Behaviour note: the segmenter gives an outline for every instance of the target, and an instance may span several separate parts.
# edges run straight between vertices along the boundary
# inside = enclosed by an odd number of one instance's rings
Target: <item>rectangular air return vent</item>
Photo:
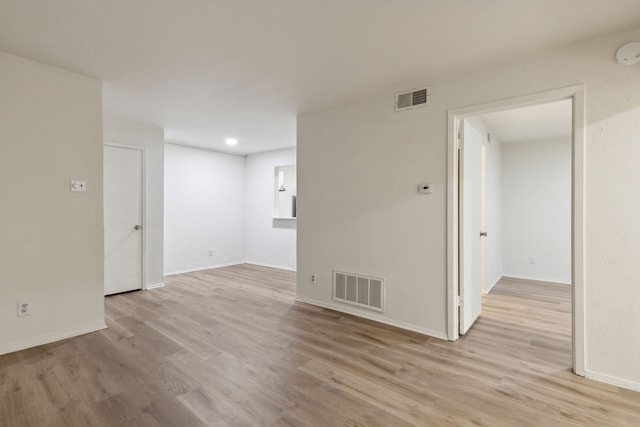
[[[384,307],[384,279],[337,271],[333,271],[333,298],[337,301],[373,310],[382,312]]]
[[[396,94],[395,105],[395,111],[401,111],[413,108],[429,105],[430,99],[430,87],[425,88],[417,89],[408,92]]]

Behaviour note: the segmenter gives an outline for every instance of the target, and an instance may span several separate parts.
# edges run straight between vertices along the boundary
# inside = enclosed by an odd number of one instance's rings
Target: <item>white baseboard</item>
[[[82,335],[100,330],[106,329],[108,327],[103,321],[97,325],[91,327],[85,328],[72,329],[63,331],[57,331],[32,337],[26,339],[0,344],[0,355],[6,354],[58,341]]]
[[[145,290],[149,290],[161,288],[165,287],[165,283],[164,282],[160,282],[160,283],[146,285]]]
[[[410,331],[437,338],[444,340],[448,339],[446,334],[441,332],[436,331],[399,321],[391,319],[372,313],[368,313],[355,309],[337,304],[314,300],[300,297],[296,297],[296,301],[325,308],[363,318]]]
[[[486,288],[487,293],[491,293],[490,292],[497,283],[501,280],[503,276],[499,276],[494,282],[487,286],[487,290]]]
[[[291,268],[293,267],[275,265],[266,263],[262,263],[253,261],[247,261],[244,263],[248,264],[265,267],[283,270],[297,272],[296,268]]]
[[[635,391],[640,391],[640,383],[633,381],[623,379],[616,377],[587,370],[585,370],[585,376],[586,378],[619,387]]]
[[[561,285],[571,285],[571,283],[562,281],[547,279],[536,278],[530,277],[513,275],[509,274],[505,274],[501,277],[507,279],[514,279],[518,280],[518,279],[531,281],[538,282],[542,282]]]
[[[221,264],[199,267],[188,269],[174,271],[165,273],[165,276],[169,276],[187,273],[202,271],[212,269],[232,266],[244,264],[244,260],[236,262]]]
[[[283,270],[296,272],[296,269],[291,267],[274,265],[270,264],[251,261],[241,261],[237,262],[223,264],[219,264],[208,266],[189,269],[181,270],[170,272],[165,273],[165,276],[169,276],[181,274],[201,271],[238,265],[247,264]],[[164,286],[164,282],[158,287]],[[148,286],[146,289],[154,289]]]

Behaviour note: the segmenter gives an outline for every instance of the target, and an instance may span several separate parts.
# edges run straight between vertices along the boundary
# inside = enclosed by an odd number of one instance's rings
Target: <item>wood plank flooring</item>
[[[570,372],[570,299],[568,286],[502,280],[484,301],[483,314],[468,334],[454,344],[293,301],[295,273],[248,265],[237,266],[169,277],[165,288],[110,297],[106,299],[107,330],[0,357],[0,426],[446,426],[450,425],[529,426],[595,425],[640,426],[640,394],[584,379]]]

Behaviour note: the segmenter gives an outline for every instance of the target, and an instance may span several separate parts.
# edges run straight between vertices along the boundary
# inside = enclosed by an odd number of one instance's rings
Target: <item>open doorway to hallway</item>
[[[455,136],[449,159],[451,167],[449,200],[451,224],[448,236],[453,250],[449,253],[451,310],[449,314],[449,338],[453,340],[468,332],[482,311],[484,303],[495,294],[511,302],[492,307],[482,315],[500,319],[501,311],[515,316],[515,325],[537,320],[552,319],[559,322],[559,335],[547,342],[542,335],[537,335],[537,342],[553,348],[562,347],[562,339],[569,350],[565,363],[581,374],[582,348],[582,277],[580,273],[582,236],[581,228],[576,228],[582,221],[581,195],[582,181],[582,117],[574,117],[581,101],[580,88],[571,88],[545,94],[462,109],[450,112],[450,124]],[[540,309],[539,317],[531,310],[534,306]]]
[[[472,117],[467,120],[477,129],[485,129],[488,137],[482,147],[482,165],[483,231],[493,231],[482,238],[481,250],[483,305],[481,319],[494,322],[503,331],[528,341],[528,355],[556,369],[569,367],[571,363],[571,145],[572,120],[571,99],[506,110]]]

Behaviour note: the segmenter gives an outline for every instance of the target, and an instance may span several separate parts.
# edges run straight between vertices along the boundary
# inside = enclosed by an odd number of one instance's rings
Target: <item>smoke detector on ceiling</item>
[[[626,44],[619,48],[615,56],[616,61],[620,64],[629,66],[636,64],[640,62],[640,42],[631,42]]]

